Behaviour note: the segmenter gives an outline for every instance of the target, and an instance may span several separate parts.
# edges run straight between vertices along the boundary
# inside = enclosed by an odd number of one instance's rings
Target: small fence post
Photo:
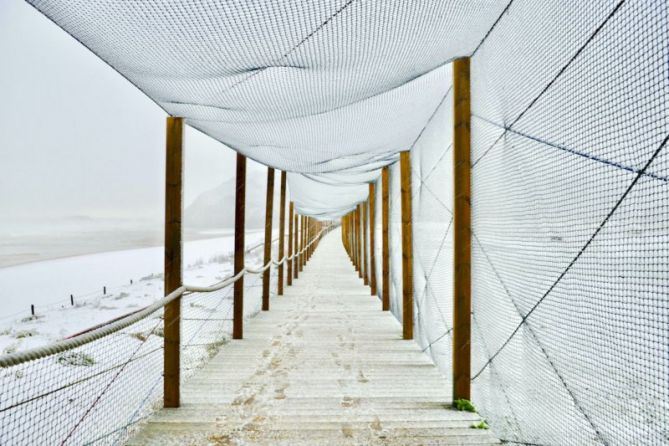
[[[401,201],[402,235],[402,260],[403,282],[403,339],[413,339],[413,266],[412,243],[412,214],[411,191],[411,168],[410,151],[400,152]]]
[[[33,316],[34,318],[35,314],[35,308],[34,304],[31,304],[31,316]]]
[[[288,233],[288,256],[290,257],[294,255],[294,232],[293,228],[294,220],[294,203],[291,201],[289,205],[289,216],[288,220],[289,224]],[[287,285],[290,286],[292,285],[293,275],[293,259],[287,261]]]
[[[74,306],[74,298],[72,293],[70,296],[70,301],[72,306]]]
[[[164,291],[166,295],[180,287],[182,283],[182,223],[183,159],[183,118],[168,117],[166,128],[166,166],[165,189],[165,236],[164,259]],[[164,325],[163,329],[164,339],[164,407],[176,408],[180,406],[180,362],[181,298],[179,297],[164,307]]]
[[[106,287],[107,286],[103,286],[103,295],[106,295],[107,294]]]
[[[244,269],[245,245],[245,199],[246,177],[246,157],[237,152],[236,169],[236,188],[235,211],[235,233],[234,274],[236,275]],[[233,339],[243,339],[244,297],[244,278],[243,275],[234,283],[233,312]]]
[[[376,273],[375,256],[375,226],[376,222],[375,211],[376,202],[375,189],[375,183],[369,183],[369,223],[370,245],[370,281],[371,295],[376,295],[377,293]]]
[[[389,311],[390,303],[390,274],[389,251],[389,167],[385,166],[382,171],[382,311]]]
[[[453,130],[453,172],[454,184],[453,229],[454,233],[453,292],[453,399],[470,399],[471,364],[471,189],[470,118],[471,114],[470,97],[470,58],[460,58],[453,61]]]
[[[268,168],[267,172],[266,203],[265,239],[264,242],[264,257],[263,266],[267,265],[271,260],[272,232],[273,205],[274,191],[274,169],[269,167]],[[271,267],[263,271],[263,283],[262,306],[262,311],[268,311],[270,306],[269,298],[270,288],[270,281]]]
[[[284,244],[285,246],[285,217],[286,185],[286,171],[281,171],[280,198],[279,225],[279,245],[278,260],[281,260],[285,254]],[[284,281],[284,266],[282,262],[278,267],[278,274],[277,295],[283,295]]]

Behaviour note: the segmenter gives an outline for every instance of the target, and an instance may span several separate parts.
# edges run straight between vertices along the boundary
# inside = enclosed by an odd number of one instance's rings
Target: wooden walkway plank
[[[308,446],[357,445],[487,445],[499,443],[490,431],[471,428],[481,420],[477,414],[451,410],[451,386],[413,340],[402,340],[402,326],[390,313],[381,311],[347,259],[339,234],[335,231],[323,239],[304,271],[303,277],[292,287],[286,289],[284,297],[273,302],[271,311],[261,313],[248,321],[244,339],[225,345],[209,363],[191,377],[182,387],[182,407],[178,409],[162,409],[153,416],[128,443],[132,445],[273,445]]]

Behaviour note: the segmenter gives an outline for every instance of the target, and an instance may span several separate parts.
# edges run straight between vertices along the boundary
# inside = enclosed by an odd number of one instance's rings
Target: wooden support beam
[[[288,233],[288,256],[291,257],[294,255],[294,232],[293,228],[294,216],[294,203],[291,201],[289,205],[289,216],[288,220],[289,224]],[[293,272],[293,268],[294,260],[287,260],[287,285],[291,287],[294,275]]]
[[[403,282],[403,339],[413,339],[413,266],[412,243],[412,214],[411,191],[411,163],[409,151],[400,152],[401,201],[402,237],[402,260]]]
[[[369,278],[368,247],[368,236],[367,232],[368,226],[368,213],[367,202],[361,204],[362,214],[363,254],[362,258],[363,268],[362,267],[363,281],[364,285],[369,285]]]
[[[300,274],[303,270],[304,258],[304,251],[303,253],[304,245],[304,216],[300,214],[299,223],[299,245],[300,255],[298,261],[299,270]]]
[[[300,249],[299,228],[299,215],[296,214],[294,217],[295,221],[294,222],[294,241],[295,245],[294,247],[294,251],[296,255],[293,266],[294,273],[294,277],[296,280],[299,276],[299,253]]]
[[[286,191],[286,171],[281,171],[280,198],[279,225],[279,245],[278,260],[280,261],[285,255],[285,223]],[[283,263],[278,266],[278,274],[277,295],[283,295],[284,285],[284,265]]]
[[[234,273],[235,275],[244,269],[245,246],[245,200],[246,178],[246,156],[237,153],[236,170],[236,189],[235,208]],[[244,278],[243,275],[234,283],[233,302],[233,339],[243,339],[244,297]]]
[[[168,117],[166,124],[166,166],[165,191],[164,294],[170,293],[182,285],[182,220],[183,198],[183,118]],[[166,305],[164,311],[164,377],[163,381],[164,389],[164,407],[175,408],[180,406],[180,330],[181,297]]]
[[[269,167],[268,166],[267,173],[266,200],[265,240],[264,241],[264,258],[263,265],[267,265],[271,260],[272,232],[273,207],[274,191],[274,169]],[[263,283],[262,306],[262,311],[268,311],[270,307],[270,283],[271,267],[263,271]]]
[[[361,232],[362,219],[361,204],[358,204],[356,208],[356,257],[357,261],[356,261],[359,278],[363,277],[362,252],[362,230]]]
[[[454,235],[453,290],[454,307],[453,312],[453,399],[470,399],[471,365],[471,178],[470,118],[471,114],[470,87],[470,58],[460,58],[453,61],[453,96],[454,100],[453,121],[454,128],[453,137],[453,167],[454,189],[453,224]]]
[[[382,171],[382,311],[389,311],[390,303],[390,269],[389,236],[389,167],[385,166]]]
[[[376,216],[375,212],[376,208],[376,183],[369,183],[369,217],[370,239],[370,281],[371,295],[377,295],[377,282],[376,278],[375,249],[376,244],[375,235]]]
[[[300,215],[300,230],[299,234],[300,238],[300,250],[303,251],[305,246],[305,216]],[[301,252],[299,259],[299,271],[302,272],[304,267],[305,259],[305,253]]]
[[[308,228],[307,225],[307,218],[306,216],[302,216],[302,245],[305,250],[302,257],[302,267],[301,272],[306,263],[306,258],[307,254],[306,249],[306,236]]]

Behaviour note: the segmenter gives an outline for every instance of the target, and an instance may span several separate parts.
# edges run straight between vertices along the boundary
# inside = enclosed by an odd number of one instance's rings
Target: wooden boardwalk
[[[449,384],[415,342],[401,340],[401,326],[389,312],[382,312],[380,302],[359,279],[341,245],[339,232],[335,231],[323,240],[298,280],[281,296],[273,298],[271,312],[264,312],[247,321],[244,340],[230,342],[182,387],[182,407],[178,409],[163,409],[154,415],[130,441],[131,445],[278,445],[304,446],[357,445],[486,445],[499,443],[489,431],[471,428],[481,419],[475,414],[452,410]]]

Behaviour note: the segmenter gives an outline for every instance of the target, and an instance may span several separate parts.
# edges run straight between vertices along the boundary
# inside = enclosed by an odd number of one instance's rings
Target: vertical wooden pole
[[[300,260],[300,272],[302,272],[305,263],[306,251],[304,251],[305,247],[306,247],[305,240],[306,226],[305,221],[306,223],[306,218],[305,216],[301,216],[300,221],[300,227],[301,247],[304,252],[303,253]]]
[[[183,204],[182,200],[183,192],[183,118],[168,117],[166,127],[165,223],[164,272],[164,291],[166,295],[180,287],[182,283],[182,214]],[[181,297],[165,306],[164,315],[164,406],[174,408],[180,406],[180,321]]]
[[[410,151],[400,152],[401,201],[402,221],[402,260],[403,282],[403,339],[413,339],[413,267],[412,244],[412,214],[411,191],[411,174]]]
[[[236,175],[235,225],[235,232],[234,273],[235,275],[244,269],[245,240],[245,200],[246,178],[246,157],[237,152]],[[243,339],[243,324],[244,310],[243,305],[244,295],[244,275],[234,283],[233,312],[233,339]]]
[[[358,272],[359,278],[363,278],[362,253],[362,234],[361,227],[362,221],[361,210],[361,206],[359,203],[356,208],[356,261]]]
[[[308,246],[308,247],[305,254],[305,267],[308,262],[310,257],[311,251],[312,246],[309,246],[309,245],[311,234],[311,218],[307,216],[305,218],[305,246]]]
[[[470,58],[460,58],[453,62],[454,131],[453,138],[454,218],[453,222],[454,234],[454,262],[453,279],[454,283],[453,342],[453,399],[470,399],[471,363],[471,236],[471,201],[470,118],[471,114],[470,97]]]
[[[286,171],[281,171],[280,198],[279,225],[279,245],[278,260],[281,260],[285,254],[284,244],[285,246],[285,223],[286,191]],[[284,265],[282,262],[278,267],[278,276],[277,295],[283,295],[284,283]]]
[[[367,207],[368,203],[365,202],[361,204],[362,214],[362,223],[363,245],[363,257],[362,255],[363,263],[363,272],[362,270],[363,277],[363,281],[364,285],[369,285],[369,280],[368,247],[368,236],[367,232],[368,224],[368,211]]]
[[[390,278],[389,245],[389,167],[385,166],[382,171],[382,311],[389,311],[390,303]]]
[[[304,250],[305,244],[304,245],[305,236],[304,238],[305,230],[305,218],[302,214],[300,217],[300,224],[299,226],[300,230],[299,234],[300,238],[300,250]],[[299,257],[299,271],[302,272],[303,270],[305,253],[303,252],[302,252]]]
[[[294,203],[291,201],[289,205],[289,216],[288,220],[289,224],[288,233],[288,256],[291,257],[294,255],[293,229],[294,213]],[[293,265],[294,261],[292,259],[287,261],[287,285],[290,286],[292,285],[293,277]]]
[[[308,241],[310,244],[315,234],[314,231],[314,219],[310,217],[308,217]],[[311,244],[309,249],[307,261],[311,258],[314,249],[315,248],[315,244]]]
[[[271,260],[272,232],[273,207],[274,191],[274,169],[269,167],[268,166],[267,175],[266,200],[266,214],[265,229],[264,252],[264,258],[263,265],[267,265]],[[268,311],[270,306],[269,298],[270,290],[270,281],[271,267],[263,271],[263,283],[262,306],[262,311]]]
[[[294,239],[295,246],[294,248],[296,255],[293,266],[294,272],[294,277],[296,280],[299,276],[299,259],[300,257],[298,253],[300,249],[299,238],[299,215],[296,214],[294,217],[295,221],[294,222],[294,232],[295,230]]]
[[[306,264],[307,253],[306,248],[307,243],[308,225],[308,219],[305,215],[302,218],[302,245],[305,250],[302,260],[302,267],[304,267]],[[303,268],[300,270],[302,271]]]
[[[369,183],[369,217],[370,239],[370,281],[371,295],[377,295],[376,269],[375,258],[375,232],[376,218],[375,214],[376,200],[376,193],[375,189],[376,183]]]

